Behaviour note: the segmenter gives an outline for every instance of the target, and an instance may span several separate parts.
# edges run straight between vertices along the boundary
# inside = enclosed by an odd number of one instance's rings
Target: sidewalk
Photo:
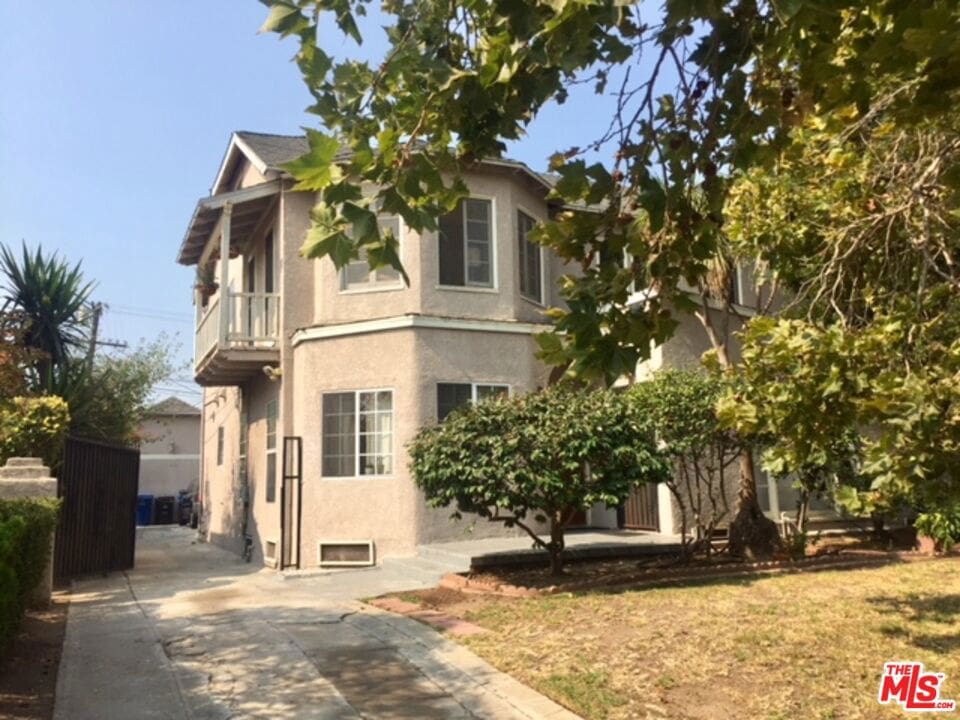
[[[285,582],[274,572],[254,569],[226,553],[206,545],[191,545],[188,530],[142,533],[138,548],[138,569],[129,573],[75,584],[57,687],[56,720],[84,720],[292,718],[544,718],[573,720],[576,716],[498,671],[464,649],[416,621],[382,612],[357,601],[358,597],[409,588],[397,574],[378,570],[340,573]]]

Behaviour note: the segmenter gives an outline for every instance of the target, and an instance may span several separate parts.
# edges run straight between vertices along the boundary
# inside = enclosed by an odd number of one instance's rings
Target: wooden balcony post
[[[218,344],[226,347],[228,339],[230,316],[232,312],[229,293],[229,269],[231,225],[232,203],[226,203],[223,208],[221,232],[220,265],[220,292],[219,315],[219,327]]]

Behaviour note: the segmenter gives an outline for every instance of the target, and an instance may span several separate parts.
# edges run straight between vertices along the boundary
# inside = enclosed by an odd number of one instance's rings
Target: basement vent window
[[[273,541],[265,541],[264,555],[266,563],[272,565],[276,565],[277,555],[277,543]]]
[[[373,540],[323,540],[318,543],[318,565],[322,567],[344,567],[371,566],[375,564]]]

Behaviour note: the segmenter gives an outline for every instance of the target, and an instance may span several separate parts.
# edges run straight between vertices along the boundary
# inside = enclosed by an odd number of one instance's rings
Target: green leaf
[[[307,19],[302,16],[298,7],[289,3],[276,0],[269,0],[270,12],[260,29],[260,33],[275,32],[285,36],[298,31],[307,23]]]
[[[340,148],[340,143],[335,138],[314,130],[307,130],[307,138],[310,149],[308,153],[281,166],[299,182],[293,188],[298,191],[319,191],[340,180],[343,174],[341,169],[333,162]]]

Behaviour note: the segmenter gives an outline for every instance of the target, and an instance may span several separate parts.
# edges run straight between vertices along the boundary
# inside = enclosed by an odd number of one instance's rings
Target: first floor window
[[[217,430],[217,447],[216,460],[218,466],[222,465],[224,461],[225,439],[225,429],[221,424]]]
[[[439,285],[493,287],[492,201],[483,199],[469,198],[459,203],[455,210],[439,218]]]
[[[275,502],[276,498],[277,474],[277,433],[278,401],[274,399],[267,402],[266,407],[266,502]]]
[[[380,287],[399,287],[401,283],[400,273],[393,267],[382,267],[370,270],[366,248],[361,248],[358,258],[349,262],[341,271],[341,290],[356,289],[374,289]],[[382,215],[377,219],[382,237],[388,234],[399,240],[401,236],[400,221],[398,216],[390,215]]]
[[[464,383],[437,383],[437,415],[438,421],[442,421],[454,410],[470,403],[476,403],[503,395],[509,395],[510,386],[501,384]]]
[[[322,475],[329,477],[379,476],[393,474],[393,422],[392,391],[386,390],[336,393],[324,393],[322,401]]]
[[[541,247],[529,239],[529,235],[536,225],[536,221],[522,211],[518,211],[517,221],[518,239],[518,260],[520,275],[520,291],[522,295],[538,303],[543,303],[542,285]]]

